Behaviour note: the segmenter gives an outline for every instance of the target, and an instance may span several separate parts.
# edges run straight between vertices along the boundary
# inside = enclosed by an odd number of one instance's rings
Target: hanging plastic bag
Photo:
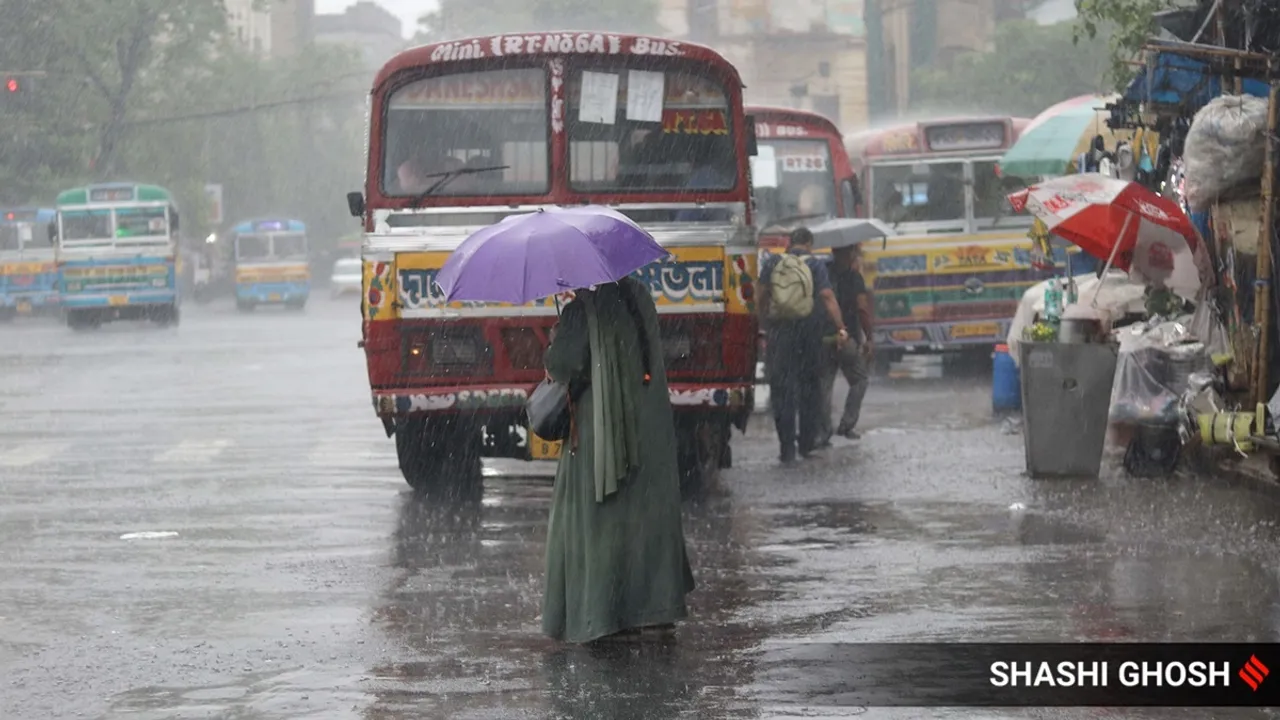
[[[1193,336],[1203,344],[1215,365],[1223,365],[1232,358],[1231,342],[1225,327],[1219,319],[1216,303],[1212,298],[1207,296],[1200,299],[1190,321],[1189,328]]]
[[[1185,197],[1192,212],[1201,212],[1226,191],[1238,185],[1255,181],[1261,177],[1265,155],[1265,130],[1267,122],[1268,99],[1249,96],[1223,95],[1211,101],[1195,115],[1186,138],[1183,158],[1185,163]]]

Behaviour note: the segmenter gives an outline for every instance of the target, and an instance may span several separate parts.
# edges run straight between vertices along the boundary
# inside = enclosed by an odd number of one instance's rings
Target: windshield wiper
[[[475,168],[461,168],[445,172],[426,175],[425,178],[438,178],[440,179],[419,195],[413,202],[412,207],[418,208],[424,200],[456,178],[465,175],[508,169],[509,165]]]

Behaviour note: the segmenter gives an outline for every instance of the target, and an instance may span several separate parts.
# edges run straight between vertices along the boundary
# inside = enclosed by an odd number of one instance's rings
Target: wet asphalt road
[[[1268,717],[1259,711],[941,710],[831,707],[794,678],[783,650],[798,643],[963,640],[1276,640],[1280,508],[1270,495],[1202,478],[1139,482],[1110,475],[1097,482],[1030,481],[1023,477],[1022,441],[990,418],[989,383],[981,377],[872,387],[863,437],[793,469],[779,470],[768,421],[759,416],[747,437],[735,437],[735,463],[709,498],[687,505],[686,524],[699,586],[675,647],[597,651],[557,645],[540,637],[538,618],[550,468],[509,462],[487,467],[482,499],[447,506],[413,497],[398,475],[393,448],[368,406],[355,303],[317,298],[304,314],[264,311],[241,317],[225,304],[187,306],[180,329],[126,323],[78,334],[52,323],[22,322],[0,328],[0,718],[359,718],[1008,717]]]

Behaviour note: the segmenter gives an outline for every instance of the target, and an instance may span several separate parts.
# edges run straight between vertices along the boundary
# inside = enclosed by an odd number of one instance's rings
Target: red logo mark
[[[1242,679],[1256,692],[1266,676],[1269,674],[1268,668],[1259,661],[1255,654],[1249,659],[1239,671],[1239,677]]]

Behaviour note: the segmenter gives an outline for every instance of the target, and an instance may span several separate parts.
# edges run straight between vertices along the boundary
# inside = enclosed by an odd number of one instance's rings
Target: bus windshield
[[[64,241],[102,240],[109,242],[112,238],[111,217],[112,213],[110,209],[96,209],[92,210],[72,210],[60,212],[62,228],[61,236]]]
[[[239,235],[236,240],[236,256],[238,260],[253,260],[266,259],[270,257],[270,237],[265,235]]]
[[[827,139],[787,139],[760,141],[760,157],[766,162],[771,155],[776,168],[772,176],[777,179],[777,187],[755,187],[755,200],[761,228],[779,222],[787,223],[792,220],[810,222],[835,217],[837,213],[836,186],[829,145]]]
[[[17,225],[0,225],[0,252],[9,251],[17,251],[22,249],[22,242],[21,227]]]
[[[679,190],[731,190],[736,186],[738,173],[728,96],[721,84],[694,70],[658,70],[630,68],[621,63],[605,64],[594,63],[589,67],[571,67],[567,83],[566,129],[569,141],[569,182],[573,190],[584,193],[657,192]]]
[[[542,68],[506,68],[497,70],[436,76],[405,84],[390,95],[386,119],[383,191],[392,196],[417,196],[442,179],[429,176],[458,169],[503,168],[460,175],[438,187],[433,194],[477,196],[539,194],[548,190],[549,165],[548,138],[549,133],[548,80]]]
[[[307,244],[306,237],[301,234],[277,234],[272,237],[272,256],[278,259],[292,259],[305,258],[307,254]]]
[[[146,208],[119,208],[115,209],[116,221],[115,237],[119,238],[164,237],[168,235],[167,209],[163,207],[148,207]]]
[[[1000,174],[997,160],[982,160],[973,162],[974,192],[974,215],[979,227],[989,227],[997,224],[1013,226],[1018,225],[1030,225],[1034,220],[1025,207],[1019,212],[1015,212],[1008,200],[1008,195],[1023,189],[1036,182],[1040,178],[1026,178]]]
[[[872,166],[871,172],[872,206],[874,216],[891,223],[931,223],[948,222],[963,223],[965,219],[965,194],[964,161],[944,161]]]

